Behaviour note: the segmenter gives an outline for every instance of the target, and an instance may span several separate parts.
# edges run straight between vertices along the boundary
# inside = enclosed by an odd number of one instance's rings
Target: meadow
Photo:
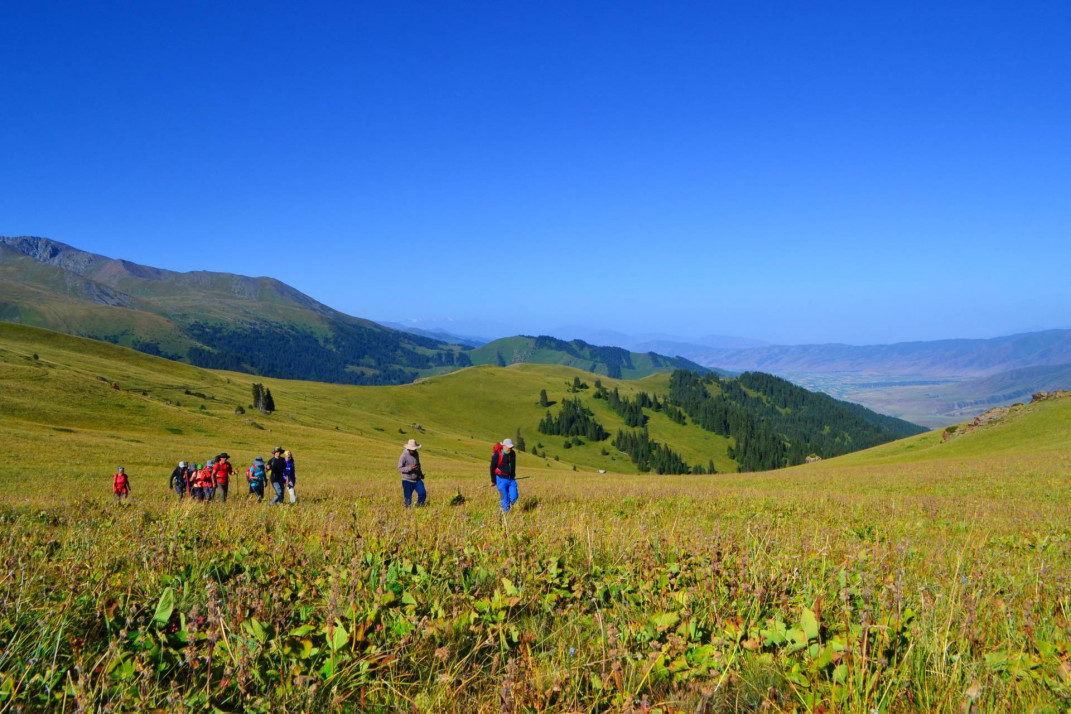
[[[0,711],[112,711],[791,712],[1065,711],[1071,704],[1071,516],[1071,399],[1040,402],[945,444],[937,431],[805,467],[769,473],[671,477],[631,473],[627,460],[608,462],[625,473],[598,474],[605,457],[594,451],[519,457],[521,502],[503,518],[486,470],[491,444],[544,411],[512,397],[564,384],[576,372],[567,368],[480,368],[399,388],[361,388],[265,380],[281,409],[271,416],[233,410],[248,400],[250,376],[194,369],[99,343],[6,325],[0,327],[0,437],[6,459],[0,480]],[[234,496],[226,504],[178,502],[166,482],[176,460],[228,450],[240,465],[278,444],[294,449],[298,463],[298,504],[275,509]],[[424,509],[404,510],[394,464],[408,437],[420,439],[430,498]],[[110,476],[120,462],[132,474],[133,498],[120,505],[110,494]],[[717,454],[723,443],[690,446]]]

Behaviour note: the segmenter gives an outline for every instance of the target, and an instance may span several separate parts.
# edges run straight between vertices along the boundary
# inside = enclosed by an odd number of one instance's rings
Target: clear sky
[[[640,333],[739,335],[774,342],[877,342],[995,335],[1071,325],[1071,3],[1065,2],[336,2],[64,2],[4,0],[0,13],[0,235],[42,235],[105,255],[176,270],[206,269],[276,277],[334,307],[360,317],[453,327],[458,332],[540,333],[568,324]]]

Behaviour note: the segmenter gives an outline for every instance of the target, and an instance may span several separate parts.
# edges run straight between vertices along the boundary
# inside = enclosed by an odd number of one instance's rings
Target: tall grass
[[[407,512],[393,477],[308,479],[297,507],[271,508],[236,498],[226,504],[173,503],[162,487],[144,488],[131,503],[116,504],[107,496],[8,498],[2,512],[0,706],[56,709],[318,711],[325,709],[451,711],[953,711],[1057,711],[1068,704],[1069,532],[1065,462],[1028,464],[1036,484],[1017,498],[991,498],[986,491],[1028,463],[994,463],[981,474],[921,469],[910,493],[865,486],[868,473],[847,479],[843,494],[804,483],[777,489],[775,480],[677,478],[655,483],[635,477],[525,480],[518,509],[504,519],[482,478],[459,475],[430,482],[431,506]],[[447,505],[456,488],[469,498],[463,506]],[[1053,500],[1031,497],[1051,488]]]

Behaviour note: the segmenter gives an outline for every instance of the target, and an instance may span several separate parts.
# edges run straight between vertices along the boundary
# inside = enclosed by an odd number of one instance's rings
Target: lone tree
[[[547,393],[545,389],[541,389],[540,394],[539,401],[539,405],[544,408],[549,406],[549,402]]]
[[[526,451],[524,439],[522,435],[519,427],[517,427],[515,436],[514,440],[516,449],[521,452],[525,452]]]

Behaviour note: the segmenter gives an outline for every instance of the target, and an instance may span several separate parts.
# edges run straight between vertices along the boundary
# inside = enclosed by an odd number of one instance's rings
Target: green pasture
[[[623,456],[602,457],[598,443],[568,449],[536,432],[539,390],[560,403],[575,375],[592,384],[594,377],[563,366],[478,367],[400,387],[354,387],[265,379],[280,409],[269,417],[249,408],[251,376],[207,371],[109,345],[0,323],[0,485],[0,711],[775,712],[1061,712],[1071,703],[1071,399],[1028,404],[1001,421],[943,443],[938,431],[816,464],[768,473],[667,476],[634,473]],[[279,443],[294,450],[298,464],[298,504],[274,509],[234,494],[227,504],[180,502],[166,489],[168,472],[179,459],[202,460],[226,449],[240,466]],[[530,448],[542,441],[550,458],[519,455],[521,500],[507,518],[501,515],[486,471],[491,444],[519,428]],[[422,441],[430,506],[405,511],[394,465],[407,438]],[[688,460],[724,459],[726,440],[694,429],[672,440]],[[121,462],[131,474],[133,498],[119,505],[110,495],[112,469]],[[632,382],[601,379],[609,389],[658,391],[662,375]],[[656,413],[649,424],[654,439],[678,426]],[[617,417],[581,393],[611,432]]]

